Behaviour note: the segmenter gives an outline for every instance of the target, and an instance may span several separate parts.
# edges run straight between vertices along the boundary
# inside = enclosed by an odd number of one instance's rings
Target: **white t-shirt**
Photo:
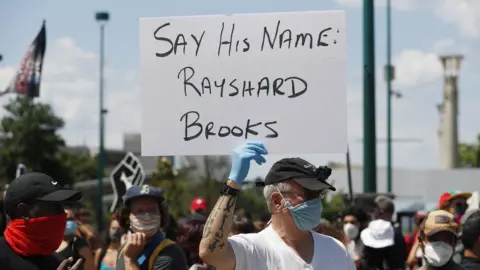
[[[343,244],[332,237],[320,234],[312,231],[312,235],[314,240],[314,253],[312,261],[309,265],[289,247],[285,243],[270,225],[259,233],[235,235],[229,238],[229,242],[233,249],[236,257],[236,270],[299,270],[303,269],[326,270],[354,270],[356,269]]]
[[[347,244],[347,250],[351,258],[355,261],[359,259],[360,259],[361,255],[361,251],[358,244],[353,240],[350,240]]]

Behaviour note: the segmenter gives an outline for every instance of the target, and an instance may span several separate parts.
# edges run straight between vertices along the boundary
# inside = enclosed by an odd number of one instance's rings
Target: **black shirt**
[[[10,247],[4,238],[0,238],[0,269],[3,270],[56,270],[61,262],[60,260],[54,253],[50,255],[22,256],[16,253]]]
[[[480,270],[480,259],[477,259],[469,257],[464,257],[461,265],[466,269],[469,270]]]
[[[60,260],[61,261],[65,260],[73,256],[74,262],[77,260],[82,257],[79,253],[80,250],[86,247],[88,247],[88,244],[85,239],[78,237],[75,236],[68,244],[69,245],[62,250],[56,253],[56,255]],[[80,266],[79,270],[83,270],[84,269],[83,262]]]
[[[67,259],[71,257],[78,257],[80,256],[78,252],[82,249],[88,246],[87,242],[83,238],[77,237],[76,237],[69,242],[67,247],[57,253],[58,256],[63,260]],[[75,255],[74,253],[75,250]]]

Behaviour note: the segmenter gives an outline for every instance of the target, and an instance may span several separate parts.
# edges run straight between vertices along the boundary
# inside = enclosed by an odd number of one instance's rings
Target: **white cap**
[[[394,245],[394,229],[391,223],[387,221],[379,219],[380,220],[375,220],[369,223],[368,227],[362,231],[360,236],[362,241],[364,245],[373,248],[383,248]]]

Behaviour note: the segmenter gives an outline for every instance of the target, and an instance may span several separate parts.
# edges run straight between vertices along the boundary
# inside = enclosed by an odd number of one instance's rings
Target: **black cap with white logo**
[[[5,213],[9,215],[13,214],[18,204],[23,203],[29,204],[30,203],[34,203],[38,201],[51,202],[71,202],[80,200],[83,194],[79,191],[63,189],[58,182],[46,174],[34,172],[30,172],[19,176],[9,185],[5,193],[4,204]]]
[[[293,180],[306,189],[316,191],[327,189],[334,191],[337,190],[331,184],[326,181],[331,174],[331,169],[326,166],[316,167],[303,159],[299,158],[284,158],[274,164],[267,175],[264,182],[257,182],[256,186],[264,186],[284,182],[288,180]]]

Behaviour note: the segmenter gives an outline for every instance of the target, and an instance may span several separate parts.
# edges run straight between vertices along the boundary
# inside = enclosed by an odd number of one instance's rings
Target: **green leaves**
[[[466,143],[460,143],[459,146],[459,166],[462,167],[473,167],[477,168],[480,167],[480,135],[478,135],[477,139],[477,143],[470,144]]]
[[[0,122],[0,182],[7,183],[11,182],[15,178],[16,168],[19,162],[27,166],[28,170],[46,173],[64,185],[73,183],[75,181],[90,179],[96,177],[96,166],[93,159],[88,156],[84,156],[68,152],[65,147],[65,142],[58,132],[64,127],[64,123],[63,119],[55,115],[53,110],[50,105],[37,102],[33,102],[26,96],[19,95],[11,100],[4,108],[6,110],[6,114]]]

